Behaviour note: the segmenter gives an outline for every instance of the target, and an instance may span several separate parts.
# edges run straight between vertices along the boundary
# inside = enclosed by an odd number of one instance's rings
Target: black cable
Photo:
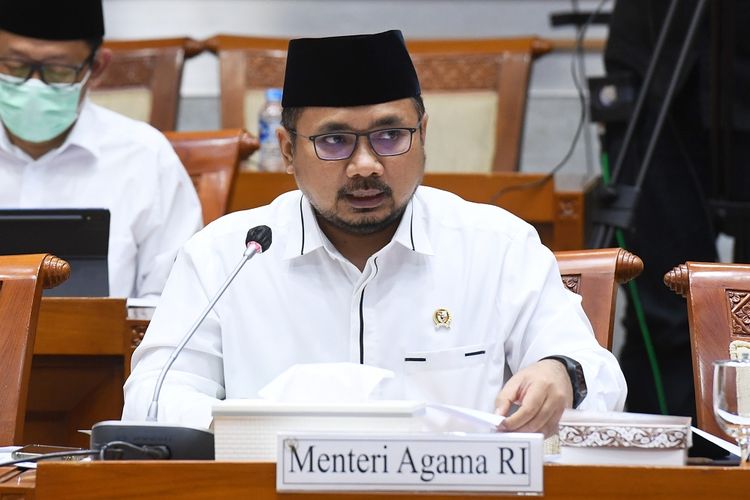
[[[584,113],[584,125],[583,130],[587,132],[583,134],[586,172],[586,178],[592,178],[594,169],[593,148],[590,130],[591,122],[591,118],[590,95],[584,102],[585,106]],[[579,93],[579,98],[586,95],[582,85],[586,80],[586,72],[584,52],[582,43],[576,45],[575,61],[577,64],[577,79],[574,72],[573,80]],[[570,0],[575,14],[579,13],[579,9],[578,0]],[[595,12],[590,22],[594,24],[598,16]],[[584,22],[589,20],[588,16]]]
[[[112,441],[103,445],[101,449],[97,452],[100,460],[114,460],[123,459],[125,449],[141,454],[147,458],[156,459],[168,459],[170,455],[169,450],[166,446],[135,445],[124,441]]]
[[[74,456],[90,456],[99,454],[99,450],[94,450],[91,449],[87,450],[80,450],[56,452],[44,454],[32,457],[17,459],[0,463],[0,467],[32,462],[34,463],[38,461],[50,459],[62,458]]]
[[[543,178],[530,182],[504,187],[497,191],[490,199],[490,204],[495,204],[501,197],[509,192],[517,190],[530,189],[542,185],[551,180],[560,169],[567,164],[574,152],[583,130],[586,119],[586,109],[587,105],[585,93],[577,71],[576,60],[583,57],[583,41],[586,32],[597,15],[598,15],[609,0],[601,0],[594,11],[589,15],[585,23],[577,29],[575,48],[575,55],[571,60],[571,73],[578,96],[581,110],[577,127],[569,148],[563,157]]]
[[[97,456],[101,460],[114,460],[121,459],[125,450],[133,451],[146,457],[152,459],[168,459],[170,455],[169,449],[165,446],[157,445],[153,446],[145,445],[141,446],[122,441],[112,441],[103,445],[100,449],[96,450],[92,449],[65,451],[42,454],[31,457],[16,459],[0,463],[0,467],[9,466],[25,463],[34,463],[43,460],[55,459],[78,456]]]

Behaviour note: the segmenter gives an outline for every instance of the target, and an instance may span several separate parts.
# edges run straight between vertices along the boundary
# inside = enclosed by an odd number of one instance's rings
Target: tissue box
[[[352,404],[338,404],[284,403],[253,399],[249,400],[227,400],[214,405],[212,410],[216,460],[276,461],[277,434],[281,432],[302,432],[401,433],[422,431],[422,418],[425,412],[425,404],[421,402],[393,400],[374,401]]]
[[[691,444],[690,417],[684,417],[617,412],[598,412],[566,410],[560,421],[560,462],[570,464],[596,464],[685,465],[687,458],[687,451]]]

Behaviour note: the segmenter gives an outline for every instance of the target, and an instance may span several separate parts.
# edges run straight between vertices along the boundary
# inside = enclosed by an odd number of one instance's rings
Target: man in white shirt
[[[2,0],[0,6],[0,152],[0,208],[106,208],[110,210],[109,267],[110,295],[129,297],[155,296],[160,294],[178,249],[202,224],[200,204],[190,179],[171,146],[162,134],[151,127],[92,104],[85,96],[90,83],[104,71],[112,55],[100,47],[104,33],[101,0],[88,0],[76,3]]]
[[[264,223],[272,228],[274,245],[246,265],[172,366],[161,393],[159,420],[208,426],[212,404],[219,398],[257,398],[258,390],[293,364],[349,361],[391,369],[396,376],[376,390],[378,399],[412,399],[453,404],[507,414],[513,402],[521,407],[503,423],[505,430],[553,433],[565,407],[621,410],[626,391],[623,376],[613,355],[598,345],[580,305],[580,298],[563,287],[553,254],[541,244],[534,228],[500,208],[466,202],[449,193],[419,186],[424,170],[427,123],[417,77],[399,31],[391,31],[374,35],[292,40],[289,47],[283,101],[283,128],[277,132],[287,172],[294,175],[301,191],[286,193],[267,206],[223,217],[192,238],[180,253],[143,343],[134,354],[132,374],[125,387],[124,419],[144,419],[158,373],[199,310],[215,294],[240,257],[248,228]]]

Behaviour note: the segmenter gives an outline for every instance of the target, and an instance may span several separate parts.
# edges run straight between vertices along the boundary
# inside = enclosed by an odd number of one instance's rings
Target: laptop
[[[108,272],[108,252],[110,221],[110,213],[108,209],[89,208],[83,209],[0,209],[0,255],[44,253],[50,253],[68,261],[71,267],[70,278],[60,285],[44,291],[44,296],[55,296],[104,297],[109,295]]]

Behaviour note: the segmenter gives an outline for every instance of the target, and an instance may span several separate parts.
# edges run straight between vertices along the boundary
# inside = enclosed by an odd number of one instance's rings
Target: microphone
[[[158,398],[167,373],[180,353],[207,316],[233,280],[247,261],[257,254],[269,249],[271,242],[271,230],[268,226],[262,225],[249,229],[246,239],[246,248],[241,259],[212,299],[190,329],[184,336],[180,343],[176,346],[162,370],[157,381],[151,403],[148,410],[147,421],[157,421],[158,411]]]
[[[247,261],[270,248],[272,240],[272,231],[267,225],[260,225],[249,229],[245,240],[246,248],[236,266],[199,316],[174,349],[161,371],[157,379],[145,422],[141,423],[125,423],[121,421],[108,421],[100,422],[92,426],[91,441],[91,449],[103,451],[99,456],[104,459],[111,458],[119,459],[160,458],[203,460],[214,460],[214,437],[212,432],[202,429],[166,424],[157,424],[159,396],[167,373],[186,345]]]

